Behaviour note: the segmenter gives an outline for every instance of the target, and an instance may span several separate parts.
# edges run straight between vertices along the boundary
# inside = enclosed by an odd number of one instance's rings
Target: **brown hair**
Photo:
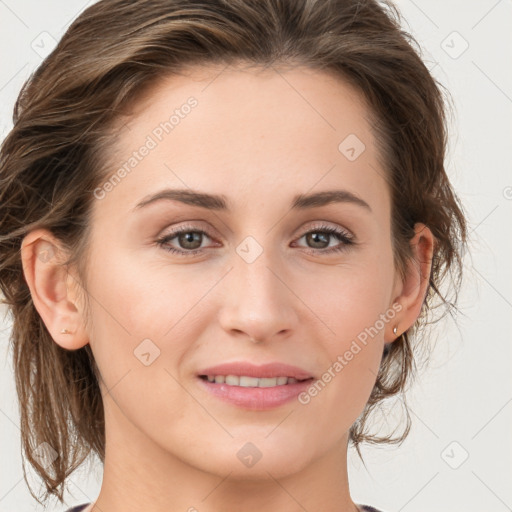
[[[420,317],[411,329],[385,348],[377,380],[365,409],[350,430],[350,440],[359,452],[359,442],[402,443],[411,428],[409,413],[405,430],[398,438],[373,435],[368,431],[367,416],[383,399],[403,392],[414,376],[417,348],[425,349],[425,339],[412,348],[419,327],[425,326],[436,296],[449,308],[457,307],[443,296],[439,288],[447,274],[452,278],[449,288],[457,296],[462,277],[462,258],[467,232],[465,217],[445,171],[446,129],[445,105],[440,87],[422,61],[414,38],[402,30],[400,14],[392,4],[370,0],[140,0],[103,0],[86,9],[71,25],[55,49],[23,86],[13,112],[14,126],[0,150],[0,287],[13,319],[11,342],[20,410],[23,454],[46,484],[45,500],[52,494],[63,500],[65,479],[93,452],[104,462],[105,444],[103,404],[94,359],[89,345],[75,351],[63,350],[51,337],[34,306],[21,266],[20,247],[23,237],[34,228],[48,228],[71,254],[65,265],[76,265],[82,283],[87,283],[87,252],[93,192],[109,173],[106,161],[114,121],[156,80],[192,65],[245,63],[262,66],[299,65],[335,74],[358,88],[368,106],[391,193],[392,205],[391,229],[395,265],[402,275],[412,254],[409,243],[415,222],[424,222],[434,234],[435,244],[429,286]],[[47,442],[60,456],[47,468],[32,450]]]

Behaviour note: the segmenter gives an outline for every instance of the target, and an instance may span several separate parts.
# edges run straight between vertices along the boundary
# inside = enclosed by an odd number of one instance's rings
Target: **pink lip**
[[[199,383],[203,388],[214,396],[225,402],[248,410],[259,411],[271,409],[282,405],[294,399],[311,385],[312,379],[310,379],[292,384],[278,385],[274,387],[261,388],[259,387],[240,387],[228,385],[224,383],[216,383],[198,378]]]
[[[223,401],[242,408],[257,411],[272,409],[292,400],[309,387],[313,378],[307,371],[297,367],[277,362],[258,366],[249,363],[239,362],[232,362],[206,368],[198,372],[198,382],[208,392]],[[225,383],[210,382],[204,377],[210,375],[226,375],[245,376],[263,378],[273,378],[281,376],[292,377],[299,381],[292,384],[278,385],[271,387],[242,387],[229,385]]]
[[[227,375],[255,377],[260,378],[273,378],[281,376],[292,377],[298,380],[310,379],[313,376],[305,370],[298,367],[278,362],[270,363],[258,366],[249,363],[241,362],[226,363],[204,369],[197,372],[197,376],[220,375],[227,376]]]

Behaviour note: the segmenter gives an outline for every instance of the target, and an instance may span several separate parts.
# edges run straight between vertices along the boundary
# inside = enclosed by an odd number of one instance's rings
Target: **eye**
[[[307,243],[313,244],[313,248],[307,247],[307,252],[326,254],[329,254],[343,251],[348,249],[350,245],[355,245],[353,234],[352,235],[342,229],[324,225],[321,225],[303,234],[301,238],[306,237]],[[341,243],[333,247],[327,248],[329,245],[329,239],[335,237]]]
[[[192,256],[202,252],[201,243],[204,237],[211,238],[205,230],[195,229],[191,226],[185,226],[172,232],[157,240],[157,244],[167,251],[176,254],[187,256]],[[171,246],[169,242],[175,239],[177,239],[178,244],[182,246],[182,249]]]

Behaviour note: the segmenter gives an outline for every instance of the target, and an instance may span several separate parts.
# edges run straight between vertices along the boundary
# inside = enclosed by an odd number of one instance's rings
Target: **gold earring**
[[[63,334],[72,334],[71,332],[66,329],[62,329],[61,332]]]

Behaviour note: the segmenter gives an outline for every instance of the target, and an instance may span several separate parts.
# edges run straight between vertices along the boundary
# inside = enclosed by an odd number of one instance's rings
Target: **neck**
[[[334,450],[330,445],[322,455],[314,459],[303,461],[295,468],[263,466],[258,462],[251,470],[249,477],[239,475],[225,468],[216,473],[193,466],[158,445],[137,428],[118,410],[113,411],[106,407],[106,448],[102,486],[97,501],[85,512],[133,512],[145,509],[154,512],[220,512],[228,510],[239,510],[242,503],[244,512],[258,512],[262,509],[283,512],[303,512],[307,510],[321,510],[325,512],[355,512],[359,510],[350,497],[347,470],[347,434],[343,436]]]

